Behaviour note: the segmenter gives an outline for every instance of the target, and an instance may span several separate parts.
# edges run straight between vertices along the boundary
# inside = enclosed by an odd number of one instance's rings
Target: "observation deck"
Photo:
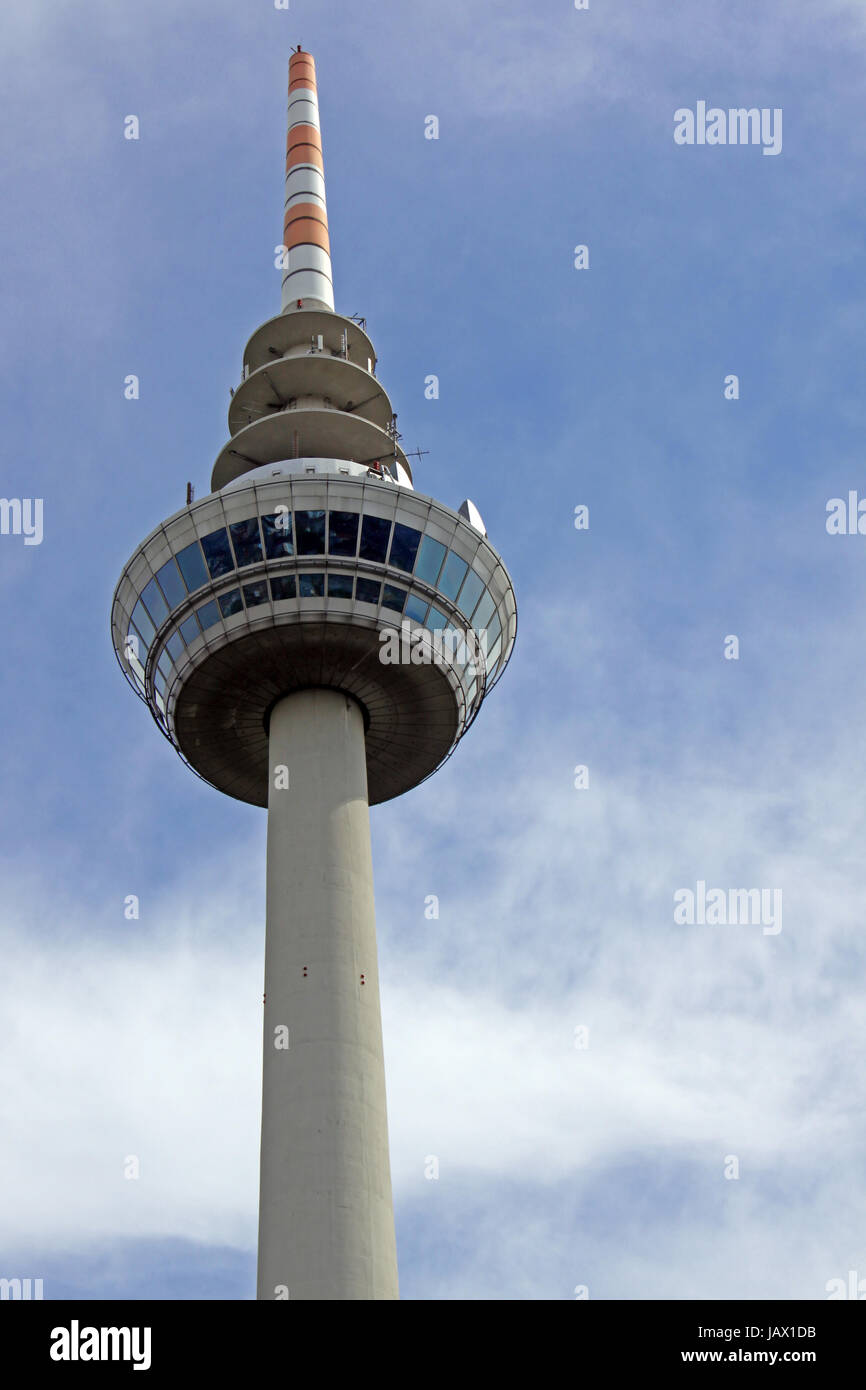
[[[187,763],[218,790],[255,805],[267,805],[268,714],[275,701],[297,689],[328,687],[353,695],[364,711],[370,804],[400,795],[430,775],[452,751],[505,667],[516,635],[516,607],[510,578],[496,550],[466,518],[433,500],[343,459],[308,459],[262,468],[176,513],[151,533],[127,563],[115,593],[111,635],[121,666],[161,729]],[[381,635],[402,630],[401,660],[389,661]]]

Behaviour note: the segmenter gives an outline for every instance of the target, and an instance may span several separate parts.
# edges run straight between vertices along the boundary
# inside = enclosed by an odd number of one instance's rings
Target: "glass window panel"
[[[298,575],[299,597],[303,598],[324,596],[324,573],[309,573]]]
[[[165,715],[165,704],[161,693],[157,690],[156,697],[156,701],[161,717]],[[165,725],[165,720],[164,717],[160,720]]]
[[[486,632],[483,630],[476,635],[476,646],[472,651],[473,663],[480,674],[482,667],[485,671],[489,670],[489,666],[488,653],[492,644],[489,644],[486,639]]]
[[[184,644],[182,639],[178,632],[174,632],[167,640],[166,646],[173,661],[176,661],[183,654],[184,648]]]
[[[492,644],[501,632],[501,622],[498,612],[494,612],[491,617],[487,625],[487,632],[488,644]]]
[[[483,652],[480,647],[474,649],[468,646],[469,657],[464,674],[464,679],[467,680],[479,677],[483,665],[486,670],[486,662],[482,661]]]
[[[286,599],[294,599],[296,596],[296,580],[294,575],[277,577],[271,580],[271,592],[274,602]]]
[[[170,654],[164,649],[160,656],[157,667],[162,673],[167,680],[170,677],[172,666]]]
[[[351,598],[352,594],[353,579],[351,575],[332,574],[328,576],[328,597]]]
[[[217,578],[232,571],[235,567],[227,532],[223,528],[202,538],[201,543],[211,578]]]
[[[194,641],[200,633],[200,628],[195,614],[193,614],[180,625],[179,631],[183,638],[184,642],[188,645]]]
[[[155,629],[140,599],[132,613],[131,618],[143,640],[143,651],[147,651],[154,637]]]
[[[360,558],[377,563],[384,563],[386,558],[391,527],[391,520],[372,516],[364,516],[361,531]]]
[[[268,591],[267,582],[263,580],[249,584],[243,585],[243,594],[245,603],[248,608],[259,605],[268,601]]]
[[[329,536],[328,545],[330,554],[353,557],[356,553],[358,532],[359,514],[355,512],[331,511],[329,515]]]
[[[298,555],[323,554],[325,547],[325,515],[324,510],[295,511],[295,538]]]
[[[148,645],[130,622],[123,650],[123,657],[131,664],[141,665],[145,661]]]
[[[480,646],[474,633],[470,630],[465,636],[464,642],[460,644],[457,651],[458,663],[461,667],[465,667],[465,679],[471,679],[476,673],[480,664]]]
[[[213,599],[195,611],[201,625],[202,629],[206,629],[218,622],[220,617],[218,605]]]
[[[175,561],[171,558],[157,573],[157,580],[171,610],[182,602],[186,595],[186,589]]]
[[[492,674],[493,668],[498,660],[502,650],[502,643],[500,637],[493,645],[487,653],[486,661],[488,676],[488,680]]]
[[[446,548],[443,544],[425,535],[420,548],[415,576],[434,586],[445,555]]]
[[[440,589],[449,599],[455,599],[468,568],[467,562],[460,558],[455,552],[451,551],[448,555],[438,583]]]
[[[402,612],[406,599],[406,592],[398,587],[389,584],[385,584],[383,590],[382,606],[397,612]]]
[[[494,610],[495,604],[493,598],[488,589],[481,599],[472,618],[472,625],[477,630],[485,628]]]
[[[155,688],[160,696],[164,697],[167,687],[167,680],[164,674],[158,668],[154,682]],[[163,702],[161,707],[163,712],[165,707]]]
[[[461,632],[459,640],[455,641],[454,646],[454,652],[455,664],[460,672],[464,672],[465,668],[472,662],[474,655],[474,648],[467,639],[466,634]],[[472,675],[470,671],[467,676]]]
[[[358,577],[356,584],[356,601],[365,602],[376,605],[379,601],[381,586],[378,581]],[[400,595],[399,606],[402,611],[403,596],[402,591],[397,590],[393,591]]]
[[[480,576],[474,571],[470,570],[459,593],[458,605],[467,618],[470,617],[484,588],[484,583]]]
[[[239,588],[235,588],[227,593],[220,595],[218,600],[221,613],[223,618],[227,618],[243,610],[243,606]]]
[[[267,557],[272,559],[294,555],[294,549],[291,511],[287,511],[262,516],[262,524],[264,533],[265,549]]]
[[[187,588],[191,593],[208,582],[208,575],[204,562],[200,546],[196,541],[179,552],[176,558]]]
[[[423,624],[427,612],[428,606],[427,601],[419,599],[416,595],[411,595],[406,602],[405,613],[407,617]]]
[[[432,605],[425,621],[425,625],[432,630],[443,629],[448,625],[448,619]]]
[[[467,704],[471,707],[477,691],[477,680],[473,679],[467,694]]]
[[[144,676],[144,667],[142,662],[145,658],[145,651],[141,638],[130,628],[124,647],[123,653],[126,665],[138,681],[142,680]]]
[[[390,563],[396,567],[411,573],[421,538],[421,532],[399,523],[395,523],[390,553]]]
[[[230,524],[230,531],[238,567],[242,567],[262,560],[262,549],[257,516],[250,519]]]
[[[151,579],[142,592],[141,598],[156,628],[163,622],[169,611],[162,594],[158,587],[155,579]]]

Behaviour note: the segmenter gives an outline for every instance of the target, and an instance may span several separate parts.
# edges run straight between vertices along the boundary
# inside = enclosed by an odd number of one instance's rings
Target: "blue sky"
[[[827,536],[827,501],[864,492],[863,63],[866,21],[860,0],[637,4],[440,0],[434,7],[295,0],[289,13],[241,1],[32,3],[7,15],[3,86],[4,496],[44,498],[43,544],[0,535],[3,608],[0,971],[0,1276],[44,1277],[46,1297],[251,1298],[255,1286],[265,817],[192,778],[121,680],[107,621],[115,580],[138,540],[183,504],[187,479],[204,495],[248,335],[279,308],[286,63],[299,41],[317,60],[337,309],[365,315],[407,446],[427,449],[415,485],[451,507],[472,496],[514,579],[521,623],[512,664],[452,761],[421,788],[372,812],[391,1142],[402,1297],[420,1299],[572,1299],[579,1284],[594,1298],[824,1298],[827,1280],[866,1270],[862,1160],[864,536]],[[674,144],[674,111],[698,103],[783,109],[783,151]],[[695,884],[783,891],[784,927],[675,925],[672,895]],[[126,374],[140,375],[141,400],[123,400]],[[141,1179],[123,1181],[125,1155],[140,1156]],[[142,122],[139,142],[122,139],[128,113]],[[590,269],[574,270],[574,245],[589,245]],[[740,400],[724,400],[726,374],[740,376]],[[129,893],[142,901],[138,923],[122,916]],[[726,635],[739,636],[740,660],[722,658]],[[572,526],[579,503],[590,506],[589,531]],[[440,399],[424,399],[427,374],[440,376]],[[589,789],[573,788],[575,765],[589,766]],[[428,114],[440,117],[439,141],[423,138]],[[429,893],[440,896],[439,921],[423,917]]]

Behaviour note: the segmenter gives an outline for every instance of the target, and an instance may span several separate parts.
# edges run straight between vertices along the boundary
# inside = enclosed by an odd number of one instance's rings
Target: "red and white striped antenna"
[[[315,64],[311,54],[299,48],[289,59],[289,81],[284,236],[288,264],[282,282],[282,311],[286,312],[300,306],[334,310],[333,288]]]

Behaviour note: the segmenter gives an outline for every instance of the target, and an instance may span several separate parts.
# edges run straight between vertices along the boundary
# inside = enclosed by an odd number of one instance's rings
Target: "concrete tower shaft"
[[[397,1267],[391,1190],[363,719],[357,702],[333,690],[305,690],[283,699],[271,712],[269,741],[272,776],[268,807],[266,981],[258,1298],[274,1299],[287,1289],[289,1298],[345,1300],[397,1298]]]

